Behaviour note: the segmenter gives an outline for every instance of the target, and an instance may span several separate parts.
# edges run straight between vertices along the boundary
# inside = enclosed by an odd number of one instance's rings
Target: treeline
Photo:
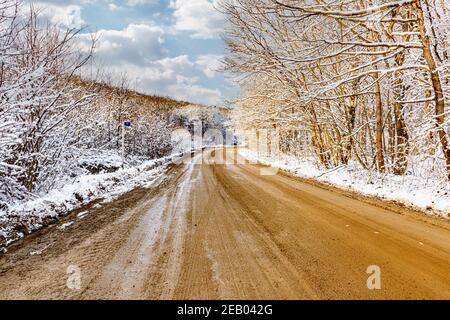
[[[283,151],[300,155],[313,155],[323,166],[330,168],[355,162],[367,169],[404,175],[410,172],[414,165],[426,165],[427,169],[450,179],[449,110],[450,97],[449,2],[438,0],[380,0],[358,1],[286,0],[222,0],[221,10],[228,16],[229,26],[225,36],[229,53],[226,59],[226,69],[244,78],[245,91],[234,116],[238,126],[244,130],[263,129],[277,129]]]
[[[145,95],[129,89],[129,80],[125,77],[120,77],[119,79],[105,83],[81,81],[80,85],[95,93],[95,98],[87,108],[81,108],[81,116],[85,125],[77,131],[76,139],[82,148],[96,148],[105,150],[120,150],[122,146],[122,132],[124,121],[131,122],[131,130],[125,132],[125,140],[126,154],[151,159],[164,156],[171,152],[172,148],[171,139],[171,133],[177,124],[175,111],[179,108],[189,105],[189,103],[174,100],[167,97]]]
[[[171,130],[174,125],[173,110],[187,104],[162,97],[144,95],[131,91],[125,77],[101,83],[82,80],[82,69],[90,61],[95,45],[93,40],[91,52],[81,54],[76,40],[80,30],[64,30],[41,17],[31,8],[21,5],[16,0],[0,0],[0,210],[18,201],[26,200],[60,185],[81,174],[90,173],[80,160],[87,157],[105,159],[115,154],[117,159],[120,155],[122,123],[131,120],[133,128],[126,135],[127,154],[134,159],[149,159],[165,155],[171,151]]]

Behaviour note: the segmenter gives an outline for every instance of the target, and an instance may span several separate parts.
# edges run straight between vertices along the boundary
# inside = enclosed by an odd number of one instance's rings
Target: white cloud
[[[164,68],[168,70],[176,68],[180,68],[191,67],[194,65],[190,60],[188,55],[183,55],[173,58],[165,58],[158,61],[159,64]]]
[[[220,90],[208,88],[208,84],[203,82],[203,74],[209,78],[215,77],[220,58],[216,55],[203,55],[192,61],[188,54],[181,54],[177,56],[169,56],[170,52],[165,47],[165,38],[173,33],[188,32],[191,37],[204,39],[217,37],[223,26],[223,17],[213,7],[211,0],[173,0],[170,6],[173,10],[174,24],[168,27],[159,26],[152,23],[133,23],[120,30],[107,29],[98,31],[99,39],[96,46],[95,57],[96,65],[113,77],[125,73],[138,91],[151,94],[166,95],[182,100],[206,104],[220,104],[223,100],[223,96]],[[85,23],[82,18],[83,4],[99,2],[100,0],[38,0],[38,7],[43,9],[44,13],[52,22],[71,27],[82,27]],[[157,3],[158,0],[101,0],[105,8],[111,12],[126,12],[127,8]],[[90,48],[91,35],[85,34],[78,35],[81,51]]]
[[[216,10],[214,6],[217,2],[217,0],[172,0],[169,7],[174,10],[173,15],[175,19],[175,24],[173,28],[177,32],[190,32],[192,38],[200,38],[204,39],[217,38],[223,30],[223,26],[225,22],[225,17],[220,12]]]
[[[181,100],[189,101],[195,103],[200,103],[210,105],[217,105],[221,103],[223,99],[222,95],[220,91],[216,89],[211,89],[203,87],[197,84],[197,78],[177,77],[177,84],[169,85],[168,90],[169,95]]]
[[[86,4],[89,3],[93,3],[97,1],[95,0],[44,0],[32,1],[30,0],[29,2],[33,3],[52,4],[50,5],[60,6],[64,7],[64,6],[77,4],[80,5]]]
[[[80,28],[85,25],[85,21],[82,19],[81,15],[82,7],[78,5],[72,4],[71,5],[72,1],[67,1],[60,3],[53,1],[40,1],[35,3],[35,5],[39,10],[43,16],[47,17],[52,23],[65,27],[76,28]],[[80,2],[83,3],[83,1]]]
[[[133,24],[122,30],[103,30],[99,32],[101,36],[97,45],[96,56],[101,66],[107,66],[107,70],[113,75],[126,73],[132,82],[136,84],[136,90],[149,94],[168,95],[181,100],[185,100],[197,103],[210,104],[219,104],[223,98],[220,90],[213,90],[202,86],[199,82],[197,63],[192,61],[187,54],[173,57],[166,57],[162,47],[164,32],[160,27],[149,25],[137,25]],[[79,35],[83,49],[87,50],[90,39],[90,35]]]
[[[164,40],[164,30],[160,27],[154,25],[144,24],[131,24],[122,30],[101,30],[98,32],[99,38],[96,48],[96,54],[100,60],[106,61],[108,65],[119,65],[125,62],[130,62],[135,65],[144,66],[149,61],[160,58],[164,56],[163,44]],[[85,46],[89,45],[91,39],[90,35],[84,34],[79,37],[82,42]]]
[[[208,54],[210,55],[205,55],[199,56],[196,62],[196,63],[201,69],[205,75],[209,78],[214,78],[219,70],[222,66],[222,62],[223,56],[219,55]]]
[[[140,6],[148,4],[153,4],[157,3],[158,0],[127,0],[127,5],[130,6]]]
[[[120,6],[119,6],[114,3],[109,3],[108,5],[108,9],[112,12],[114,12],[120,9]]]
[[[193,64],[187,60],[184,56],[174,58],[166,58],[155,62],[145,68],[127,67],[128,71],[134,70],[131,75],[133,80],[137,80],[136,82],[138,91],[149,93],[153,93],[161,95],[167,95],[177,99],[198,103],[210,105],[219,105],[223,100],[222,93],[218,90],[206,88],[199,83],[200,78],[191,69]],[[168,60],[177,61],[178,63],[170,64]]]

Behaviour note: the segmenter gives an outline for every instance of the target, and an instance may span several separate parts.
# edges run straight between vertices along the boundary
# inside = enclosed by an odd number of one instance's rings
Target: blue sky
[[[213,8],[218,0],[40,0],[35,2],[48,18],[62,26],[79,27],[87,27],[86,33],[80,37],[81,43],[87,46],[90,38],[87,32],[96,32],[99,37],[96,53],[96,63],[113,76],[125,72],[138,91],[153,94],[167,95],[178,99],[207,104],[222,104],[224,100],[234,98],[237,93],[236,87],[220,73],[216,72],[225,51],[220,35],[226,22],[224,17]]]

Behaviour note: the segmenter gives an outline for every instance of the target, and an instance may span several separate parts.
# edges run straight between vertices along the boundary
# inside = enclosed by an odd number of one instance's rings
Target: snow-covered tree
[[[21,199],[41,186],[45,187],[58,170],[54,167],[63,156],[70,137],[70,118],[77,108],[88,102],[90,95],[72,82],[75,74],[90,56],[80,56],[74,46],[74,39],[78,31],[74,30],[62,31],[57,27],[47,23],[41,23],[37,14],[32,10],[24,10],[17,1],[5,0],[0,5],[1,26],[0,35],[1,47],[0,56],[1,60],[0,105],[0,186],[0,202],[4,205],[12,200]]]
[[[411,161],[433,157],[435,164],[450,180],[450,150],[448,140],[448,5],[447,1],[415,0],[389,1],[379,0],[367,1],[270,0],[222,0],[222,11],[229,16],[230,26],[225,36],[229,52],[226,61],[227,70],[245,77],[244,85],[248,88],[237,112],[245,115],[238,118],[254,126],[270,123],[288,132],[283,135],[288,140],[299,133],[306,136],[311,148],[322,165],[332,167],[357,160],[364,168],[403,175],[412,167]]]

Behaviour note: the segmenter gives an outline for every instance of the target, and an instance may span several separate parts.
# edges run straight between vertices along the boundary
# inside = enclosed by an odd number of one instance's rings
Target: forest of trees
[[[94,168],[87,167],[81,160],[87,156],[106,157],[112,154],[119,155],[121,147],[121,133],[123,121],[131,121],[133,128],[126,135],[127,153],[134,159],[152,159],[171,153],[171,130],[176,124],[174,120],[174,110],[187,104],[167,98],[139,94],[130,90],[129,80],[125,77],[113,77],[104,82],[85,80],[82,76],[84,67],[90,62],[95,46],[95,40],[92,41],[92,52],[82,55],[77,47],[77,36],[81,30],[64,30],[41,17],[29,6],[21,5],[17,0],[0,0],[0,210],[18,201],[26,200],[38,194],[46,192],[81,174],[89,174]]]
[[[353,161],[368,170],[404,175],[408,173],[412,165],[420,163],[444,179],[450,179],[449,110],[450,97],[449,54],[450,2],[446,0],[372,0],[356,1],[334,0],[223,0],[220,10],[226,14],[230,23],[225,38],[229,52],[225,62],[227,70],[239,76],[244,86],[244,92],[234,113],[234,119],[241,130],[274,129],[278,132],[282,152],[303,156],[312,156],[326,168],[333,168]]]

